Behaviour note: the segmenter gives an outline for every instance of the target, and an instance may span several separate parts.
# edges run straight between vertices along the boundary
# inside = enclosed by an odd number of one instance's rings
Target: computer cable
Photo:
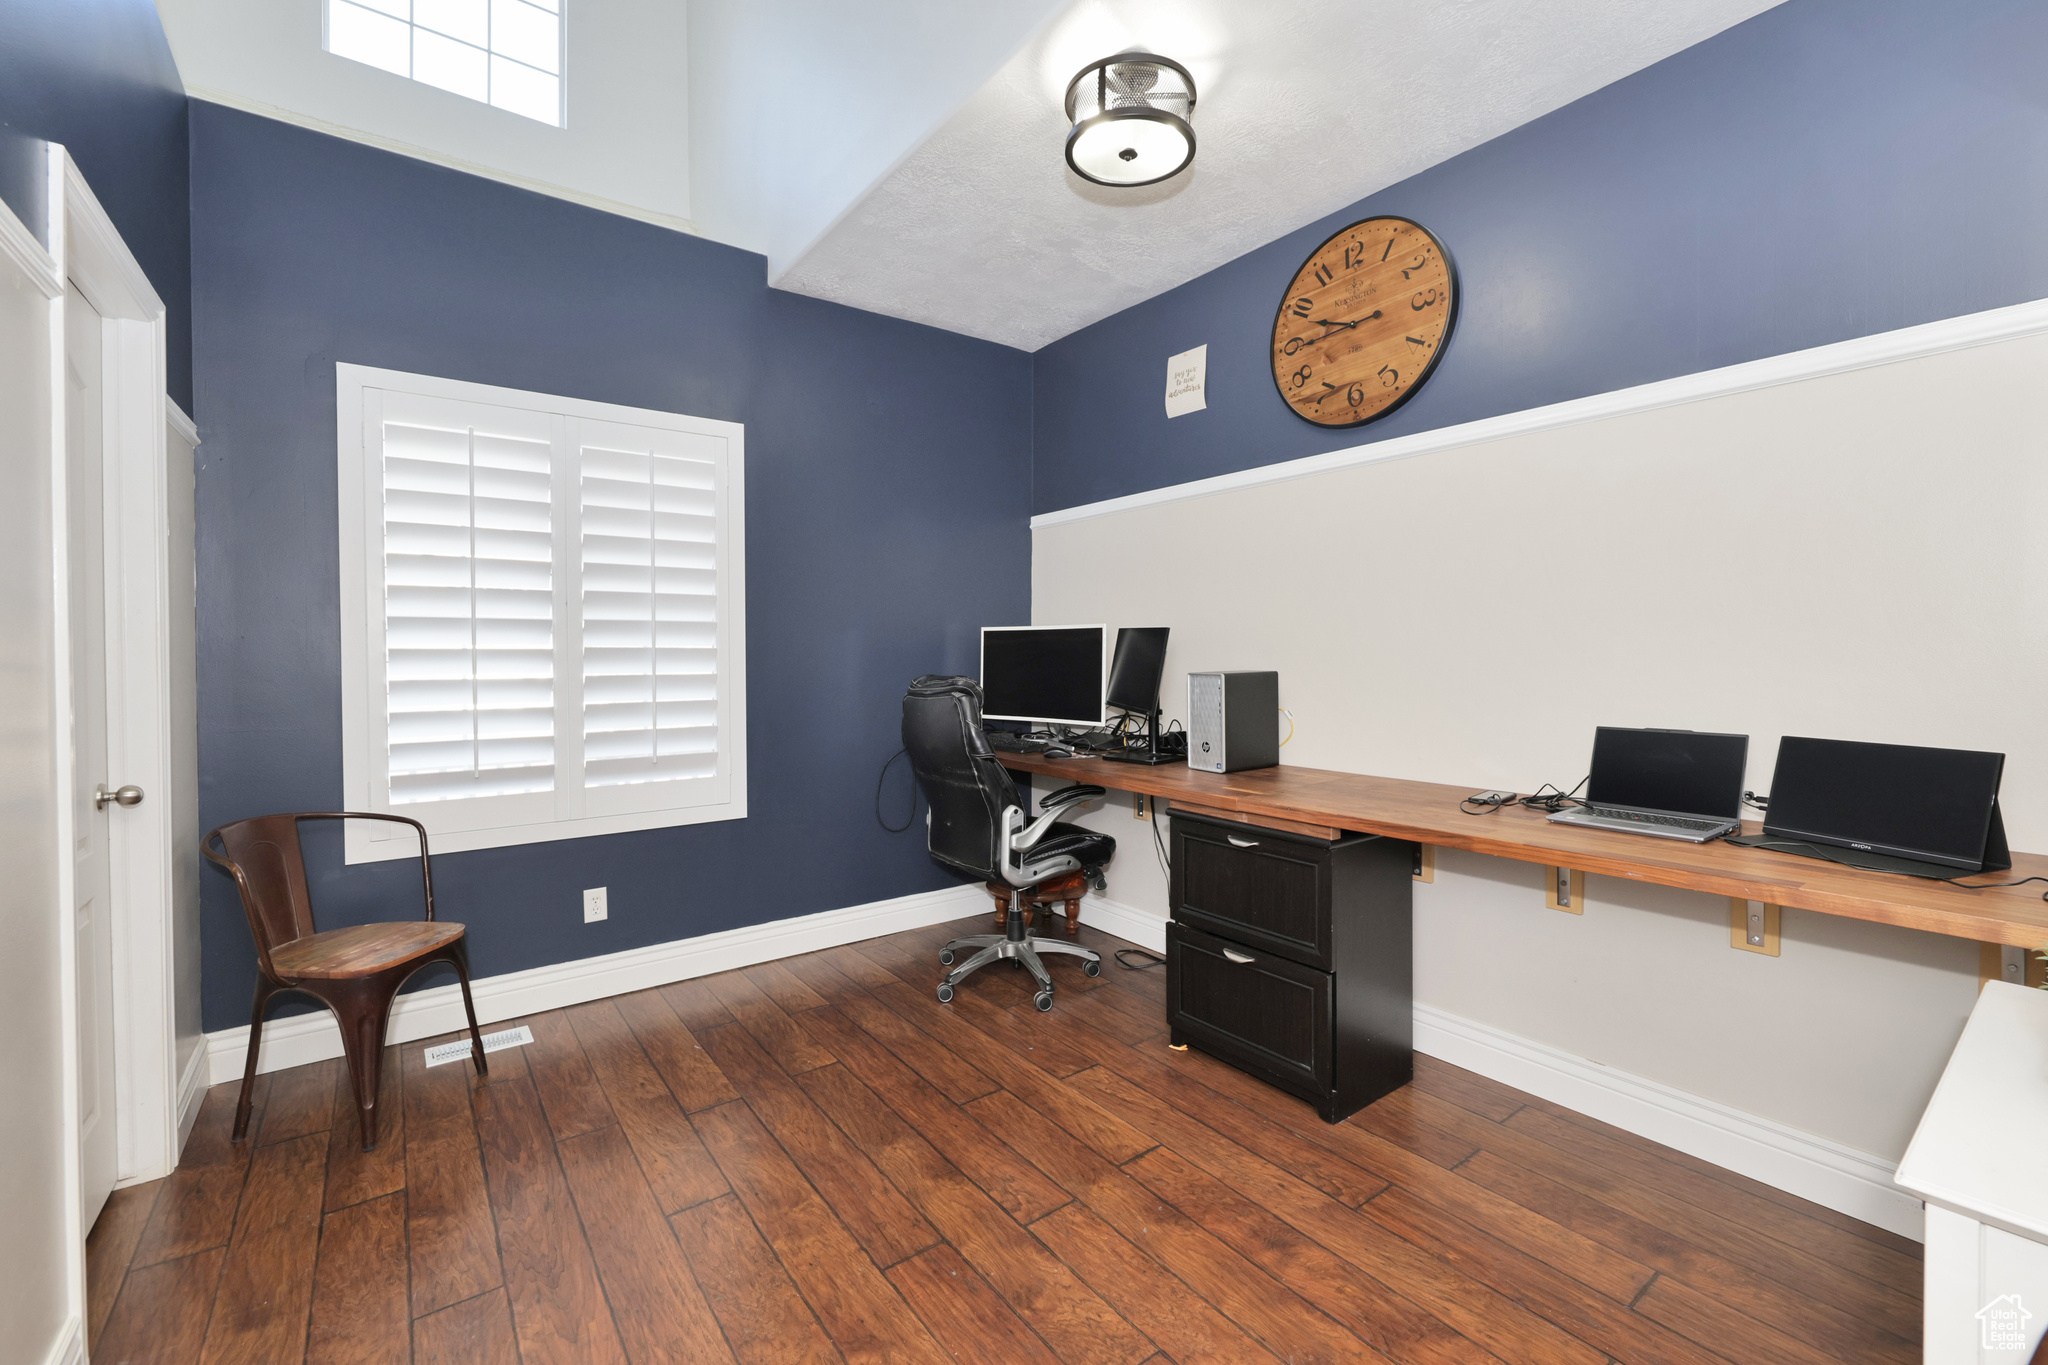
[[[914,783],[912,787],[910,809],[905,822],[899,826],[891,826],[883,816],[881,803],[883,790],[889,770],[897,760],[906,756],[908,750],[900,749],[884,765],[879,775],[874,800],[874,810],[877,821],[885,831],[895,834],[907,831],[914,822],[917,805],[918,793]]]
[[[1287,718],[1288,728],[1286,737],[1280,740],[1278,747],[1285,747],[1295,735],[1296,723],[1291,710],[1281,706],[1279,713]]]
[[[1462,799],[1459,804],[1460,812],[1469,815],[1482,815],[1496,813],[1504,806],[1518,806],[1553,814],[1570,806],[1587,804],[1576,795],[1589,779],[1589,775],[1568,791],[1557,788],[1554,784],[1546,783],[1535,793],[1525,796],[1504,792],[1489,792]]]
[[[1760,811],[1767,811],[1769,803],[1768,795],[1760,796],[1749,790],[1745,790],[1741,796],[1742,803]]]
[[[1119,966],[1127,970],[1144,970],[1164,965],[1166,959],[1143,948],[1121,948],[1114,951],[1113,955]],[[1127,954],[1151,960],[1139,962],[1135,965],[1126,959]]]

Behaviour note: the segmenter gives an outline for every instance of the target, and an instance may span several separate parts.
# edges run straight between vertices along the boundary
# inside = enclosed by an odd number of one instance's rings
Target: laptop
[[[1598,727],[1584,804],[1548,815],[1550,822],[1702,843],[1739,830],[1748,736],[1675,730]]]

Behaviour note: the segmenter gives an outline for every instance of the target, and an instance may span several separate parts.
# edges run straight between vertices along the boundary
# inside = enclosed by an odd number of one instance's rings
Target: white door
[[[113,785],[107,772],[106,594],[104,540],[103,326],[101,316],[73,285],[66,293],[66,477],[74,810],[75,934],[79,1041],[79,1121],[81,1146],[83,1227],[91,1227],[114,1186],[117,1164],[113,1046],[112,950],[109,908],[109,822],[118,807],[95,799],[100,784]]]

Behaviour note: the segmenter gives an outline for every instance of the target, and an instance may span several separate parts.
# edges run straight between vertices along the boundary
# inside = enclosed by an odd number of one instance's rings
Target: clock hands
[[[1381,317],[1380,309],[1374,309],[1353,321],[1336,321],[1330,317],[1311,317],[1310,321],[1319,327],[1325,327],[1325,331],[1315,336],[1289,336],[1284,349],[1290,356],[1305,346],[1314,346],[1326,336],[1334,336],[1339,332],[1348,332],[1359,323]]]

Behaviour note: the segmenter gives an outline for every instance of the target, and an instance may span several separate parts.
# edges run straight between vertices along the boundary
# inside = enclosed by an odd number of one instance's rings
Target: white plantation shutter
[[[344,778],[348,808],[399,812],[425,822],[439,852],[745,816],[742,429],[733,424],[343,365],[337,366],[343,571]],[[402,826],[347,830],[350,861],[412,855],[417,842]]]
[[[385,592],[389,785],[391,805],[546,791],[554,786],[552,486],[550,442],[494,434],[474,427],[453,431],[389,421],[383,423]]]
[[[584,445],[580,452],[584,783],[592,788],[716,774],[718,759],[718,662],[716,467],[711,460]]]

